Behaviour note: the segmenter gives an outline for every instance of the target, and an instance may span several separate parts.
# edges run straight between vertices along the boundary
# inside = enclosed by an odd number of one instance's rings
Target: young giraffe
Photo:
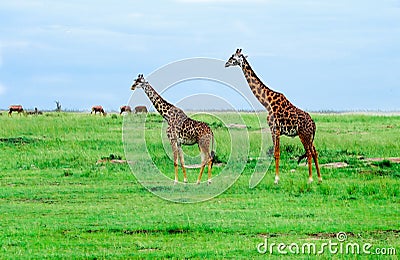
[[[298,135],[305,149],[305,155],[301,156],[299,162],[302,158],[307,157],[308,161],[309,178],[308,183],[312,183],[312,167],[311,163],[313,157],[317,172],[319,181],[320,183],[322,180],[318,164],[317,152],[313,143],[316,127],[314,122],[308,113],[296,107],[282,94],[272,90],[261,81],[252,69],[245,56],[241,53],[242,49],[237,49],[235,53],[228,60],[225,65],[225,67],[238,66],[242,69],[249,86],[255,96],[263,106],[267,109],[268,113],[267,121],[271,130],[272,137],[274,144],[275,169],[276,173],[275,178],[275,185],[279,182],[280,135],[286,135],[292,137],[294,137]]]
[[[181,145],[192,145],[197,143],[201,153],[201,159],[202,159],[200,171],[197,182],[197,184],[200,184],[205,165],[208,165],[208,184],[211,184],[212,167],[214,159],[214,155],[213,146],[210,154],[210,143],[214,145],[213,133],[209,126],[206,123],[194,120],[190,118],[179,108],[169,103],[162,98],[143,77],[143,74],[139,74],[137,79],[133,83],[131,90],[135,90],[137,88],[142,88],[156,109],[167,122],[168,126],[166,132],[169,140],[172,147],[174,159],[175,181],[174,180],[175,185],[178,181],[178,155],[180,161],[184,177],[184,182],[187,183],[187,179],[186,170],[184,166],[184,157]]]

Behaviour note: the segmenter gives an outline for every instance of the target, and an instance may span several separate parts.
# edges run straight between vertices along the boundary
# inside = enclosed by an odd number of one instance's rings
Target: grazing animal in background
[[[106,116],[106,112],[104,110],[102,106],[98,105],[99,106],[93,106],[92,109],[91,114],[94,112],[95,115],[98,111],[100,114],[103,114],[103,116]]]
[[[300,157],[299,162],[302,158],[307,157],[308,161],[309,178],[308,183],[313,182],[312,173],[312,167],[311,163],[313,157],[318,176],[319,182],[323,181],[322,180],[318,163],[317,152],[313,143],[316,129],[316,125],[309,114],[293,105],[283,94],[272,90],[260,80],[249,64],[245,56],[241,53],[242,49],[237,49],[235,53],[229,58],[224,67],[239,66],[242,70],[250,88],[255,96],[268,112],[267,122],[270,128],[274,145],[275,171],[275,184],[279,183],[280,135],[286,135],[292,137],[299,136],[305,150],[305,154]]]
[[[12,114],[12,112],[18,112],[18,114],[22,113],[24,111],[22,105],[11,105],[10,107],[9,105],[9,110],[8,115],[11,116]]]
[[[125,106],[121,106],[120,109],[120,115],[124,112],[131,113],[132,111],[130,106],[124,105]]]
[[[43,113],[43,112],[38,110],[36,106],[34,111],[28,111],[27,114],[30,115],[42,115]]]
[[[135,109],[135,113],[147,113],[148,111],[146,107],[147,106],[136,106]]]
[[[193,145],[197,143],[200,150],[202,160],[201,165],[200,172],[198,177],[197,184],[200,184],[205,165],[208,165],[208,184],[211,184],[212,167],[215,153],[213,152],[214,140],[213,133],[211,129],[206,123],[194,120],[190,118],[179,108],[169,103],[161,97],[145,79],[144,80],[143,74],[139,74],[137,78],[133,83],[131,90],[135,90],[137,88],[142,88],[156,109],[165,120],[167,121],[168,125],[166,132],[172,148],[174,160],[174,164],[175,178],[174,183],[178,183],[178,156],[180,161],[184,177],[184,182],[187,183],[187,179],[186,170],[184,164],[184,157],[181,145]],[[212,145],[210,153],[210,144]]]

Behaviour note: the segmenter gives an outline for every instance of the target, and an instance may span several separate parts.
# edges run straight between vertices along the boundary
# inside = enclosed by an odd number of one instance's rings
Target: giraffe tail
[[[211,156],[211,169],[215,161],[215,152],[213,151],[212,150],[210,154]]]
[[[301,155],[298,160],[297,164],[300,164],[301,160],[303,160],[306,156],[307,158],[307,153],[306,153],[302,155]]]
[[[214,149],[214,145],[215,145],[214,141],[214,137],[212,134],[212,144],[210,156],[211,156],[211,169],[216,159],[216,155]]]

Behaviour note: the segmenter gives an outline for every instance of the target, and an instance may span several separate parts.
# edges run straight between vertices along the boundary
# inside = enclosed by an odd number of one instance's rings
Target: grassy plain
[[[263,242],[293,244],[315,243],[318,247],[330,241],[337,242],[337,232],[346,232],[347,238],[344,243],[372,244],[371,253],[377,249],[396,250],[396,255],[391,255],[330,253],[327,249],[320,255],[287,252],[289,256],[345,259],[349,258],[396,259],[400,253],[400,164],[391,162],[387,158],[400,156],[400,116],[312,114],[317,126],[315,141],[321,164],[344,161],[349,165],[344,168],[322,168],[323,183],[307,185],[307,167],[297,165],[297,159],[303,152],[299,139],[281,137],[281,180],[279,185],[273,185],[274,167],[268,167],[266,176],[256,188],[250,189],[248,184],[255,162],[249,158],[238,180],[224,193],[210,200],[201,203],[185,204],[166,201],[152,194],[137,181],[127,163],[97,162],[103,158],[126,158],[121,135],[124,118],[118,115],[92,116],[81,113],[47,113],[42,116],[0,116],[0,259],[27,258],[77,258],[81,259],[116,258],[248,258],[282,257],[275,246],[271,256],[269,251],[264,256],[257,251],[257,245]],[[266,126],[264,121],[260,126],[252,113],[242,113],[247,129],[228,129],[216,117],[198,116],[211,125],[216,136],[218,158],[223,163],[229,159],[229,133],[236,131],[247,131],[250,139],[249,157],[257,157],[260,151],[257,142],[260,129]],[[173,165],[157,136],[161,134],[162,118],[152,113],[147,119],[146,138],[154,164],[172,177]],[[196,160],[197,147],[184,147],[185,154]],[[189,181],[194,183],[199,169],[189,169]],[[224,165],[213,168],[216,175],[223,170]],[[374,162],[364,160],[375,157],[383,158]],[[139,118],[146,115],[130,115]]]

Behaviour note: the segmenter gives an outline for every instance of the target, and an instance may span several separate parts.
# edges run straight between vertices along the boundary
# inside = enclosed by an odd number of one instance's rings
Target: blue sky
[[[39,0],[26,1],[14,0],[0,2],[0,108],[6,108],[11,104],[22,104],[25,108],[55,109],[55,100],[60,100],[63,108],[87,110],[93,105],[100,104],[108,110],[117,110],[120,105],[127,103],[132,94],[130,87],[138,72],[147,75],[170,62],[195,57],[207,57],[225,60],[238,48],[242,48],[256,72],[271,88],[285,94],[295,105],[307,110],[400,110],[400,0],[366,1],[352,0],[322,1],[300,0],[187,0],[165,1],[61,1]],[[171,102],[177,101],[172,90],[167,94]],[[213,103],[205,102],[203,106],[213,108]],[[201,82],[200,87],[207,83]]]

